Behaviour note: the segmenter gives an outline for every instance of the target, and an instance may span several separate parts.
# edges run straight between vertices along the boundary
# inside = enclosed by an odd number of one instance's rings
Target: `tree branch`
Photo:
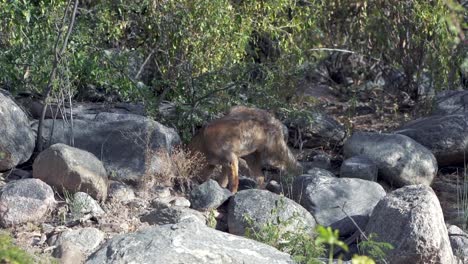
[[[60,51],[57,50],[60,41],[62,36],[63,31],[59,32],[54,48],[55,55],[54,57],[53,66],[49,78],[48,82],[43,94],[43,106],[41,114],[39,121],[36,142],[36,152],[38,153],[43,150],[43,142],[42,137],[43,125],[49,101],[50,94],[53,88],[52,84],[55,79],[58,66],[67,46],[69,38],[75,22],[75,19],[78,6],[79,0],[75,0],[73,9],[70,20],[68,26],[67,32],[62,44]],[[68,12],[69,7],[71,3],[71,0],[68,1],[67,7],[64,12],[64,15],[62,21],[62,28],[65,22]]]

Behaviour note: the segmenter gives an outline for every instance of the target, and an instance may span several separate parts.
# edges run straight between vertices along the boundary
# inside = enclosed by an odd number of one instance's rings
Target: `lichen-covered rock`
[[[5,185],[1,191],[0,198],[0,224],[4,227],[8,227],[29,222],[39,222],[56,206],[53,189],[39,179],[24,179],[11,182]]]

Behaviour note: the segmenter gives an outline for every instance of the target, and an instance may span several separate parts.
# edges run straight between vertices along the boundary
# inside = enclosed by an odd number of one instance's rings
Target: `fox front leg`
[[[235,154],[231,154],[230,169],[230,171],[228,175],[229,180],[229,184],[228,185],[229,189],[232,193],[236,193],[238,190],[239,182],[239,178],[238,174],[239,166],[238,168],[239,162],[238,158]]]

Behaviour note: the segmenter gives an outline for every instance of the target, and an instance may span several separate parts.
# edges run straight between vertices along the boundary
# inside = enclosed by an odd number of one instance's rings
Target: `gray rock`
[[[378,169],[374,162],[365,156],[356,156],[345,160],[342,164],[340,170],[340,177],[345,178],[358,178],[371,181],[377,181]]]
[[[222,204],[231,196],[231,192],[228,190],[219,186],[219,183],[211,179],[193,189],[190,194],[190,199],[192,208],[199,210],[203,210],[216,209]]]
[[[38,179],[24,179],[7,183],[3,188],[0,195],[0,224],[4,227],[8,227],[29,222],[40,222],[56,205],[52,188],[40,180]]]
[[[188,207],[187,208],[191,206],[191,203],[187,198],[179,196],[175,196],[177,197],[172,197],[170,202],[168,202],[172,205],[170,206]]]
[[[363,229],[367,223],[369,216],[376,205],[386,194],[383,188],[377,183],[360,179],[348,178],[341,178],[322,176],[303,175],[295,178],[293,185],[293,199],[300,204],[312,214],[320,225],[331,226],[335,229],[339,229],[341,236],[348,236],[355,232],[357,228],[352,221],[345,215],[347,214]],[[342,207],[346,213],[343,212]]]
[[[448,233],[450,241],[452,248],[453,254],[463,260],[468,261],[468,234],[465,232],[460,228],[454,225],[452,225],[448,227]]]
[[[0,91],[0,151],[0,171],[5,171],[13,168],[19,164],[23,163],[29,159],[33,152],[35,144],[35,135],[29,124],[29,119],[21,108],[8,96],[6,96],[6,92],[2,92]]]
[[[109,191],[108,198],[114,201],[127,202],[132,200],[135,199],[135,194],[133,189],[129,186],[125,184],[120,182],[112,181],[109,185]]]
[[[65,244],[70,243],[77,247],[80,251],[86,254],[92,253],[101,243],[104,239],[104,233],[97,228],[89,227],[79,229],[71,230],[67,230],[63,232],[56,236],[54,236],[48,241],[48,245],[60,247]],[[58,251],[54,251],[54,256],[58,257],[59,253]]]
[[[355,156],[364,155],[370,159],[377,165],[379,172],[379,178],[396,187],[414,184],[421,184],[430,185],[437,172],[437,162],[434,156],[430,151],[420,144],[408,137],[403,135],[395,134],[360,132],[356,132],[345,142],[344,149],[344,154],[346,158]]]
[[[206,223],[205,217],[199,212],[195,210],[184,207],[174,206],[172,207],[157,209],[152,211],[145,215],[140,218],[141,222],[146,222],[153,225],[176,224],[187,218],[193,218],[202,223]]]
[[[405,135],[413,139],[417,142],[431,150],[440,166],[464,164],[465,158],[465,154],[468,150],[468,117],[460,114],[458,115],[433,116],[416,120],[409,123],[398,129],[396,133]]]
[[[434,101],[432,115],[445,115],[460,114],[467,113],[468,107],[468,91],[464,90],[446,90],[448,91],[443,91],[437,94]]]
[[[324,169],[318,168],[314,167],[316,168],[312,168],[307,171],[307,175],[313,176],[316,177],[329,177],[334,178],[336,177],[333,173],[329,171]]]
[[[104,113],[98,115],[92,120],[84,120],[78,119],[74,120],[73,131],[73,136],[74,140],[72,141],[72,131],[67,122],[60,120],[55,120],[55,125],[52,132],[54,120],[48,119],[44,121],[44,136],[47,136],[48,144],[62,143],[70,145],[74,142],[75,147],[91,152],[101,160],[110,176],[120,180],[136,182],[147,173],[153,173],[159,171],[162,161],[158,156],[151,153],[161,148],[170,149],[176,144],[180,143],[180,138],[174,129],[166,127],[155,121],[143,116],[126,114]],[[49,140],[49,135],[53,136]]]
[[[285,254],[270,246],[252,240],[218,231],[195,221],[186,220],[178,224],[151,227],[132,234],[118,235],[111,239],[87,259],[87,264],[103,264],[107,263],[118,264],[128,263],[151,264],[215,264],[271,264],[294,263],[289,255]]]
[[[302,143],[304,147],[311,148],[321,146],[331,146],[342,145],[343,142],[346,136],[346,131],[344,127],[334,119],[323,112],[315,111],[310,111],[307,116],[302,116],[295,119],[289,119],[284,121],[289,130],[289,142],[295,145]],[[300,133],[301,142],[295,142],[295,140]]]
[[[230,233],[238,235],[244,235],[246,228],[250,227],[258,230],[265,224],[270,221],[276,223],[278,217],[283,221],[291,220],[286,227],[287,230],[297,230],[300,228],[305,228],[311,231],[315,228],[316,223],[312,215],[301,206],[295,202],[287,198],[270,192],[265,190],[260,190],[252,189],[250,190],[244,190],[237,193],[230,199],[228,207],[228,227]],[[249,216],[253,221],[253,226],[249,226],[249,224],[244,217]],[[272,210],[277,211],[276,213],[272,214]]]
[[[59,263],[62,264],[71,264],[82,263],[86,260],[85,254],[77,245],[69,241],[68,242],[62,243],[56,247],[53,253],[54,257],[58,258]]]
[[[104,214],[104,211],[99,204],[99,203],[86,193],[82,192],[78,192],[73,195],[73,198],[72,205],[74,212],[74,213],[81,214],[91,214],[94,216],[100,216]]]
[[[396,190],[388,195],[377,204],[365,229],[366,234],[370,234],[374,233],[378,236],[374,240],[392,244],[394,249],[388,252],[387,257],[388,263],[403,264],[412,263],[416,264],[439,263],[453,263],[454,259],[441,207],[435,194],[430,187],[423,185],[411,185]]]
[[[80,191],[88,193],[94,198],[101,200],[107,199],[108,185],[107,173],[103,165],[92,153],[63,144],[55,144],[50,147],[39,154],[33,164],[33,177],[40,179],[53,187],[61,193],[64,189],[72,193]]]
[[[254,189],[258,187],[258,185],[256,181],[252,178],[243,176],[240,176],[239,179],[239,191],[241,190]]]

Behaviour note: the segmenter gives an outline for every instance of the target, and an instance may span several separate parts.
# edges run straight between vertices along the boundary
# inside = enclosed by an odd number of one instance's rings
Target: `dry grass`
[[[177,188],[181,191],[185,192],[190,189],[195,179],[199,178],[205,168],[206,162],[204,155],[198,152],[195,153],[183,147],[179,146],[174,148],[170,154],[166,149],[159,149],[155,151],[149,151],[147,157],[147,164],[155,164],[155,166],[146,166],[150,168],[142,179],[139,185],[140,189],[147,190],[151,189],[154,186],[169,186]]]

